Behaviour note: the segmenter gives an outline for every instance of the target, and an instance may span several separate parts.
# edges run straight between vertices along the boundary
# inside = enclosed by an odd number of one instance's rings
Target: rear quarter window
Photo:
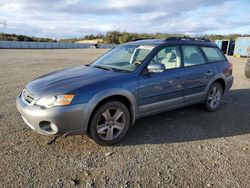
[[[221,51],[217,48],[211,47],[202,47],[202,49],[204,52],[208,60],[208,62],[226,61],[224,60],[226,60],[224,56]]]

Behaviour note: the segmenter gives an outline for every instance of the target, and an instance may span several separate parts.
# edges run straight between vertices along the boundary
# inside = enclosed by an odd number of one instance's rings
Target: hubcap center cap
[[[112,120],[108,122],[108,125],[110,129],[114,124],[114,122]]]

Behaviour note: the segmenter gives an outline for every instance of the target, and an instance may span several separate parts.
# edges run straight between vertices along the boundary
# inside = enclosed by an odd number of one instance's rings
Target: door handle
[[[210,70],[208,70],[205,74],[208,76],[214,75],[212,74],[214,73]]]
[[[169,83],[169,84],[173,84],[177,82],[175,80],[182,78],[180,77],[182,76],[176,76],[175,79],[170,80]]]

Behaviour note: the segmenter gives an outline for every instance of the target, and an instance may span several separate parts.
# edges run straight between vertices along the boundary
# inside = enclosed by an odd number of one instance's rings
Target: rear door
[[[205,95],[205,89],[206,87],[213,75],[213,72],[211,64],[208,64],[205,59],[203,55],[203,54],[198,46],[191,46],[193,45],[187,46],[182,46],[183,65],[185,70],[184,77],[183,85],[184,91],[183,89],[184,100],[186,104],[197,102],[198,102],[204,99]]]
[[[160,111],[171,107],[180,105],[184,103],[182,91],[183,77],[183,71],[181,67],[181,54],[179,46],[167,46],[160,49],[152,59],[150,62],[150,64],[160,63],[165,65],[165,71],[161,72],[148,73],[140,75],[139,82],[139,100],[138,113],[141,114]]]

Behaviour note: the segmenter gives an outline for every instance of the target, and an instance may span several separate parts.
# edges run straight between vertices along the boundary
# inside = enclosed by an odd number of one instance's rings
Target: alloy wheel
[[[215,85],[210,91],[208,98],[208,102],[209,106],[213,109],[217,108],[217,107],[220,103],[220,101],[222,96],[221,89],[217,86]]]
[[[122,132],[125,126],[125,115],[123,111],[119,108],[115,108],[109,108],[102,113],[101,114],[98,119],[96,127],[97,133],[101,139],[109,141],[110,140],[112,140],[119,136]]]

